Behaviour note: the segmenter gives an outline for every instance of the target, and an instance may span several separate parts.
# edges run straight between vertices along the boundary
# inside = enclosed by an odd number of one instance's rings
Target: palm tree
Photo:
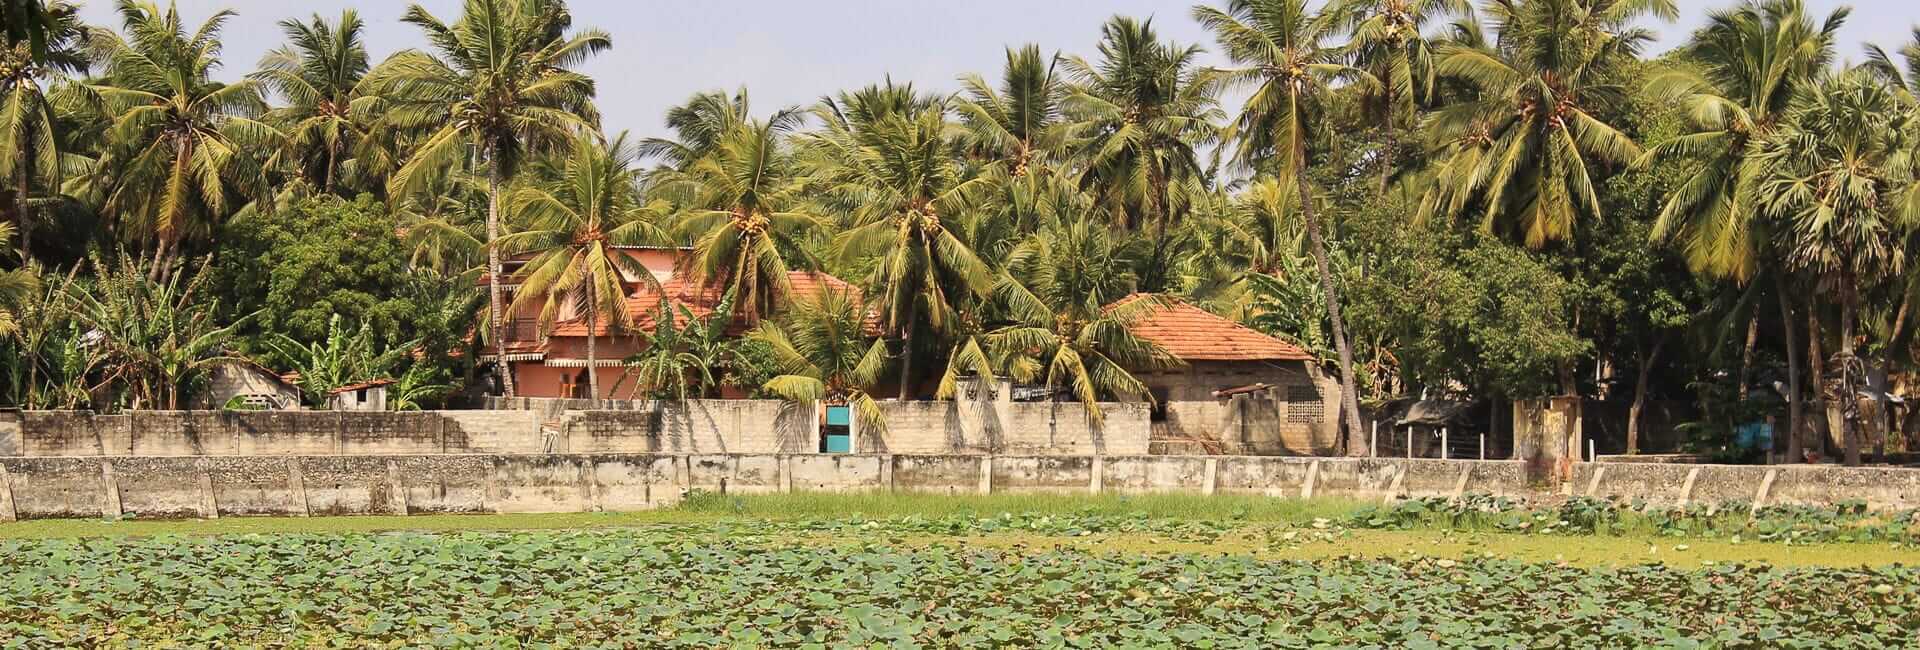
[[[265,55],[260,63],[261,70],[251,75],[288,103],[266,114],[266,121],[280,126],[288,136],[286,153],[302,178],[332,194],[344,173],[342,154],[352,154],[354,171],[365,174],[391,170],[392,158],[388,150],[393,143],[389,133],[375,138],[379,98],[372,95],[363,83],[370,66],[362,34],[364,24],[354,11],[345,9],[336,23],[330,24],[316,14],[307,22],[290,19],[279,22],[290,43]]]
[[[750,103],[746,89],[742,88],[730,96],[717,91],[696,93],[686,103],[668,109],[666,120],[667,128],[675,133],[675,138],[645,138],[638,143],[637,150],[642,159],[659,159],[668,169],[683,170],[715,150],[726,136],[751,120]]]
[[[765,122],[750,120],[733,124],[682,170],[665,172],[654,177],[659,189],[683,195],[687,202],[675,227],[695,244],[688,273],[704,285],[724,285],[738,296],[751,321],[771,315],[790,290],[789,269],[813,265],[800,241],[817,225],[817,218],[806,212],[796,179],[799,173],[782,140],[801,121],[801,113],[783,109]]]
[[[1895,90],[1901,94],[1906,101],[1913,102],[1920,101],[1920,27],[1914,27],[1909,42],[1896,51],[1901,59],[1897,64],[1890,55],[1878,45],[1867,44],[1867,61],[1864,65],[1870,70],[1896,86]]]
[[[1323,227],[1319,220],[1307,175],[1309,128],[1318,121],[1332,80],[1346,78],[1369,84],[1369,75],[1343,64],[1341,52],[1325,44],[1337,27],[1336,16],[1308,11],[1305,0],[1232,0],[1225,11],[1202,5],[1194,9],[1195,18],[1214,33],[1228,56],[1242,68],[1224,72],[1232,82],[1257,85],[1237,121],[1239,140],[1236,157],[1248,166],[1273,165],[1292,177],[1322,289],[1334,344],[1338,351],[1347,428],[1348,454],[1363,455],[1368,443],[1360,422],[1352,351],[1341,312],[1340,295],[1329,264]]]
[[[1369,92],[1362,99],[1364,109],[1383,130],[1385,138],[1378,163],[1381,169],[1380,187],[1383,193],[1395,169],[1400,125],[1414,121],[1421,106],[1431,106],[1436,98],[1436,64],[1438,44],[1423,32],[1429,24],[1449,16],[1471,16],[1472,8],[1468,0],[1341,0],[1327,10],[1339,16],[1345,31],[1351,35],[1348,45],[1356,64],[1382,83],[1362,87]]]
[[[1697,273],[1748,282],[1766,264],[1780,259],[1785,253],[1773,245],[1772,222],[1759,214],[1756,183],[1764,170],[1757,166],[1755,153],[1784,117],[1793,96],[1831,64],[1834,36],[1849,14],[1846,8],[1837,9],[1816,25],[1800,0],[1765,0],[1711,13],[1708,25],[1697,31],[1685,51],[1698,68],[1676,68],[1651,80],[1648,91],[1687,106],[1689,132],[1650,148],[1635,164],[1643,167],[1658,161],[1687,161],[1691,170],[1667,200],[1651,231],[1655,238],[1672,237],[1680,242],[1688,265]],[[1772,274],[1786,332],[1789,404],[1787,458],[1800,458],[1801,362],[1786,271],[1775,269]]]
[[[497,238],[494,244],[503,254],[535,253],[518,274],[521,283],[510,309],[517,314],[538,303],[541,327],[549,330],[560,316],[586,319],[586,349],[590,399],[600,399],[596,342],[601,333],[600,319],[607,318],[609,334],[632,326],[626,307],[626,283],[637,281],[659,290],[656,278],[637,260],[617,248],[663,242],[665,235],[654,222],[661,206],[643,203],[637,193],[636,155],[623,134],[604,144],[591,134],[577,136],[560,181],[521,187],[511,195],[508,212],[528,229]]]
[[[61,139],[55,134],[55,108],[48,94],[48,83],[58,81],[64,73],[86,70],[87,65],[77,48],[86,31],[75,16],[76,8],[69,3],[56,1],[42,7],[34,17],[35,34],[14,33],[14,29],[28,29],[28,25],[8,24],[8,47],[0,52],[0,151],[9,152],[0,158],[0,179],[12,179],[14,229],[20,237],[19,256],[23,265],[29,261],[33,226],[29,202],[34,181],[42,180],[47,188],[57,187],[61,181]]]
[[[1074,119],[1067,135],[1075,141],[1083,186],[1101,193],[1101,203],[1112,210],[1129,230],[1150,226],[1155,244],[1143,285],[1153,289],[1164,282],[1171,249],[1164,234],[1184,212],[1189,197],[1178,191],[1188,186],[1184,181],[1205,176],[1198,151],[1218,140],[1218,123],[1223,117],[1214,100],[1218,87],[1214,75],[1198,64],[1201,48],[1160,41],[1150,22],[1117,16],[1104,25],[1098,64],[1072,56],[1063,61],[1078,83],[1068,98],[1068,109]]]
[[[1169,299],[1149,293],[1127,297],[1139,281],[1133,270],[1142,252],[1134,240],[1116,240],[1103,224],[1079,219],[1035,236],[1015,249],[995,286],[994,297],[1006,308],[1014,323],[987,333],[986,342],[993,364],[1018,383],[1042,382],[1052,391],[1066,390],[1081,404],[1091,422],[1104,423],[1104,415],[1097,403],[1103,398],[1151,400],[1149,389],[1131,373],[1174,367],[1182,363],[1157,344],[1133,335],[1133,324],[1170,304]]]
[[[969,297],[984,297],[992,282],[990,269],[942,221],[971,209],[989,185],[988,176],[974,175],[955,156],[944,105],[934,102],[902,101],[913,96],[909,87],[867,90],[824,103],[816,112],[827,127],[808,141],[822,165],[817,177],[828,202],[846,213],[845,228],[833,241],[840,260],[872,260],[869,280],[883,327],[900,338],[902,344],[899,398],[912,397],[914,335],[923,323],[935,334],[944,334],[956,320],[956,306]]]
[[[1788,268],[1818,275],[1824,295],[1840,308],[1840,349],[1833,361],[1842,378],[1832,392],[1846,411],[1846,462],[1860,463],[1856,392],[1864,374],[1855,357],[1855,333],[1862,290],[1900,271],[1907,260],[1903,240],[1920,222],[1920,191],[1913,190],[1914,113],[1902,110],[1897,92],[1870,71],[1857,68],[1837,75],[1829,74],[1796,95],[1783,122],[1759,146],[1753,164],[1761,171],[1756,204],[1768,217],[1782,221]]]
[[[151,272],[158,280],[169,276],[183,236],[205,230],[236,208],[244,195],[266,196],[266,178],[256,152],[274,150],[281,136],[274,128],[252,118],[266,110],[258,81],[245,80],[229,84],[213,81],[209,75],[219,64],[219,31],[234,12],[219,11],[189,34],[176,8],[170,5],[164,12],[149,2],[122,0],[118,6],[129,41],[109,32],[100,35],[107,62],[105,83],[85,85],[80,92],[110,115],[109,150],[96,168],[101,184],[110,188],[102,211],[122,220],[139,220],[156,247]]]
[[[793,403],[844,403],[850,407],[863,431],[885,432],[887,424],[877,402],[866,389],[880,381],[888,356],[885,340],[870,340],[865,330],[865,309],[851,292],[829,289],[817,295],[798,297],[780,319],[764,321],[747,335],[767,347],[780,374],[765,383],[763,389]]]
[[[962,77],[964,99],[957,102],[956,109],[968,131],[969,148],[979,155],[1011,164],[1010,174],[1017,177],[1025,175],[1037,156],[1042,156],[1063,146],[1063,109],[1066,87],[1055,75],[1055,65],[1059,60],[1058,55],[1042,56],[1038,46],[1029,44],[1019,49],[1008,48],[1001,86],[997,89],[974,73]]]
[[[487,165],[487,242],[500,238],[500,187],[528,153],[558,149],[580,133],[595,131],[599,119],[592,103],[594,80],[569,68],[612,46],[609,35],[590,28],[569,36],[572,19],[561,0],[466,0],[460,21],[447,25],[416,4],[401,19],[422,29],[439,56],[412,49],[395,54],[369,74],[369,89],[390,104],[386,116],[397,128],[429,133],[388,182],[389,196],[407,196],[457,167],[463,158],[478,155]],[[488,246],[489,326],[505,396],[513,396],[513,380],[506,362],[500,248]]]
[[[1647,13],[1670,20],[1677,12],[1671,0],[1508,0],[1487,5],[1499,35],[1492,47],[1447,46],[1438,70],[1441,75],[1459,78],[1473,87],[1475,97],[1432,113],[1425,125],[1442,158],[1421,204],[1422,217],[1482,211],[1484,229],[1515,234],[1531,249],[1571,237],[1579,215],[1596,216],[1601,208],[1589,170],[1593,164],[1625,164],[1641,153],[1636,143],[1595,116],[1593,110],[1618,98],[1624,91],[1609,81],[1621,65],[1634,59],[1640,47],[1651,40],[1652,32],[1628,26]]]

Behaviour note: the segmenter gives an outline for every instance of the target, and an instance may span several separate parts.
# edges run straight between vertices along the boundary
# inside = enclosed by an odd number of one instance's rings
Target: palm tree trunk
[[[15,213],[16,229],[19,234],[19,260],[24,268],[31,260],[31,246],[32,222],[30,218],[28,202],[30,171],[30,165],[23,164],[17,172],[18,176],[15,197]],[[29,148],[21,153],[30,161],[33,154]]]
[[[594,284],[589,277],[586,291],[587,325],[586,350],[589,393],[589,407],[595,406],[600,396],[597,368],[596,343],[598,336],[596,329],[598,305],[596,301],[596,293]]]
[[[912,365],[913,355],[912,340],[913,332],[917,323],[917,299],[909,299],[906,324],[902,334],[902,365],[899,384],[898,399],[902,401],[911,400]]]
[[[489,318],[496,349],[496,368],[502,384],[503,396],[510,399],[515,393],[511,367],[506,357],[507,343],[504,329],[503,296],[500,283],[503,267],[497,247],[493,245],[500,235],[499,206],[498,196],[500,177],[500,167],[495,147],[489,146],[487,153],[488,176],[487,257],[489,284]]]
[[[1787,280],[1783,272],[1775,272],[1777,298],[1779,302],[1784,329],[1787,360],[1787,382],[1788,420],[1785,427],[1786,442],[1785,449],[1787,463],[1801,463],[1803,454],[1800,430],[1803,414],[1800,368],[1801,363]]]
[[[1316,263],[1331,324],[1331,331],[1339,356],[1342,390],[1342,399],[1348,433],[1347,454],[1354,456],[1367,455],[1368,443],[1361,423],[1357,400],[1357,392],[1353,371],[1352,351],[1346,336],[1337,286],[1333,280],[1326,251],[1322,229],[1313,206],[1310,187],[1305,174],[1306,159],[1304,142],[1296,142],[1294,148],[1295,167],[1293,171],[1298,190],[1301,212],[1306,221],[1311,251]]]
[[[1384,196],[1388,188],[1390,177],[1394,168],[1398,136],[1391,113],[1392,101],[1389,97],[1389,114],[1384,124],[1384,142],[1382,153],[1381,168],[1378,191]]]
[[[1822,432],[1820,450],[1824,454],[1828,448],[1828,440],[1831,435],[1831,419],[1828,413],[1826,396],[1827,382],[1825,371],[1825,358],[1821,343],[1821,322],[1818,302],[1810,296],[1808,302],[1808,359],[1813,400],[1810,421],[1815,416],[1828,424],[1824,427],[1810,427],[1811,431]]]
[[[337,165],[337,143],[329,143],[328,148],[328,159],[324,182],[325,193],[330,194],[334,194],[335,186],[335,169]]]
[[[1639,359],[1640,365],[1637,375],[1634,399],[1629,410],[1626,432],[1627,454],[1639,454],[1638,440],[1640,417],[1644,410],[1651,370],[1666,340],[1665,336],[1656,334],[1656,339],[1649,352]]]
[[[1854,378],[1855,355],[1854,342],[1854,333],[1856,309],[1856,298],[1852,281],[1849,277],[1842,288],[1841,305],[1841,351],[1839,357],[1842,361],[1841,374],[1841,393],[1836,397],[1842,401],[1845,463],[1849,466],[1861,465],[1861,445],[1857,414],[1858,396]]]
[[[1747,401],[1749,396],[1749,385],[1753,358],[1756,346],[1759,320],[1759,312],[1757,307],[1750,316],[1747,324],[1740,368],[1738,374],[1737,401],[1743,403]]]

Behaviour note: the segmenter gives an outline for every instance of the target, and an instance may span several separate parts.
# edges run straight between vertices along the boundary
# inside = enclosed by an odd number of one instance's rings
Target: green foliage
[[[650,318],[654,329],[642,333],[644,348],[626,360],[628,372],[635,380],[635,392],[647,395],[651,399],[681,399],[710,396],[719,386],[715,371],[725,372],[734,365],[736,343],[726,338],[726,331],[734,319],[735,289],[730,288],[712,310],[703,316],[697,316],[685,305],[671,305],[664,296]]]
[[[1435,647],[1435,637],[1488,646],[1666,647],[1698,643],[1742,647],[1881,647],[1919,626],[1920,574],[1910,567],[1788,569],[1731,564],[1683,570],[1654,565],[1604,569],[1486,559],[1354,559],[1278,561],[1235,555],[1093,553],[1079,550],[993,549],[940,542],[910,548],[871,540],[830,545],[794,544],[795,526],[672,526],[595,532],[316,534],[210,537],[170,536],[0,542],[0,567],[20,579],[0,582],[0,629],[25,646],[129,645],[147,642],[205,645],[594,645],[672,647],[1040,646],[1045,647]],[[1012,517],[951,522],[967,530],[1095,531],[1158,536],[1134,519],[1064,517],[1054,521]],[[886,534],[862,522],[837,522],[819,529],[845,536]]]
[[[162,281],[151,280],[152,262],[125,257],[113,264],[95,256],[92,263],[99,273],[70,296],[73,322],[85,331],[74,342],[87,353],[87,376],[98,376],[100,386],[120,392],[130,408],[179,409],[203,387],[213,366],[233,360],[229,353],[239,324],[220,325],[216,318],[219,302],[200,293],[209,274],[202,269],[192,274],[176,273]],[[121,402],[111,399],[95,399],[97,407]]]
[[[1573,330],[1570,318],[1575,297],[1573,287],[1536,254],[1488,236],[1429,225],[1411,228],[1386,220],[1369,219],[1358,223],[1375,259],[1388,260],[1353,281],[1352,314],[1358,329],[1388,337],[1405,379],[1418,386],[1443,387],[1457,381],[1476,393],[1521,398],[1550,394],[1556,365],[1586,353],[1590,344]]]
[[[422,320],[421,305],[409,298],[410,274],[406,250],[396,233],[396,220],[379,201],[364,195],[351,202],[325,195],[307,199],[273,215],[249,214],[225,224],[215,256],[212,281],[229,301],[223,317],[259,312],[246,334],[260,342],[285,337],[304,342],[316,341],[328,335],[331,321],[337,316],[367,328],[380,345],[392,345],[413,338]],[[258,351],[268,356],[261,360],[269,366],[283,367],[292,361],[264,345]]]
[[[1429,497],[1404,500],[1390,505],[1366,507],[1352,514],[1347,523],[1357,528],[1396,529],[1436,528],[1547,535],[1634,535],[1745,540],[1791,544],[1870,542],[1908,544],[1920,543],[1920,511],[1881,512],[1868,510],[1863,502],[1851,501],[1830,506],[1776,505],[1754,509],[1748,502],[1698,503],[1681,506],[1652,505],[1644,501],[1575,497],[1557,504],[1533,504],[1482,494],[1469,494],[1460,499]]]
[[[336,314],[329,321],[325,336],[308,344],[281,334],[267,341],[266,346],[288,362],[299,376],[297,381],[309,406],[323,406],[330,391],[341,386],[379,379],[389,379],[394,371],[408,356],[413,346],[412,341],[390,348],[378,345],[370,325],[363,323],[355,328],[344,321],[342,316]],[[413,379],[414,394],[408,396],[410,400],[416,400],[425,395],[418,388],[430,385],[424,376]]]

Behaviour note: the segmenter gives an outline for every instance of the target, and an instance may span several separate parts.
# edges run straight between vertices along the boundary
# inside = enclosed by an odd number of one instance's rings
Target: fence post
[[[17,521],[17,513],[11,489],[11,480],[7,469],[4,464],[0,464],[0,522]]]
[[[1450,459],[1449,430],[1447,427],[1441,427],[1441,434],[1442,447],[1441,452],[1441,459],[1445,460]]]
[[[1479,459],[1484,461],[1487,458],[1486,453],[1486,434],[1482,432],[1479,436]]]
[[[1376,418],[1371,425],[1371,433],[1369,449],[1369,457],[1378,457],[1378,428],[1379,422]]]
[[[1414,427],[1410,426],[1408,427],[1406,435],[1406,458],[1411,459],[1413,458],[1413,449]]]

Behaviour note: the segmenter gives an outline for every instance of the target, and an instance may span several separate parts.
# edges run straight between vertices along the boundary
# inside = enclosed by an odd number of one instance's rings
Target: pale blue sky
[[[975,71],[991,79],[998,73],[1005,45],[1036,42],[1046,49],[1091,56],[1102,20],[1114,14],[1152,17],[1164,37],[1210,46],[1204,31],[1188,17],[1188,3],[1146,0],[812,0],[665,1],[661,0],[572,0],[577,25],[598,27],[612,34],[615,47],[584,67],[600,83],[600,105],[607,131],[631,130],[637,135],[661,135],[664,110],[699,90],[748,87],[758,114],[780,106],[809,104],[825,93],[878,81],[889,75],[932,90],[953,91],[958,75]],[[395,51],[422,44],[416,29],[397,21],[407,3],[397,0],[178,0],[185,18],[196,23],[223,6],[240,12],[226,27],[223,77],[233,78],[251,70],[262,54],[283,42],[276,21],[318,12],[332,19],[344,8],[355,8],[367,23],[367,39],[376,61]],[[1841,37],[1840,55],[1858,62],[1863,42],[1873,41],[1891,49],[1904,42],[1920,15],[1914,0],[1806,0],[1810,8],[1823,13],[1847,3],[1855,10]],[[1678,24],[1658,25],[1664,47],[1680,43],[1710,8],[1731,5],[1733,0],[1678,0],[1683,14]],[[89,22],[119,26],[111,0],[84,0],[82,14]],[[449,22],[458,16],[461,0],[420,0],[429,11]]]

